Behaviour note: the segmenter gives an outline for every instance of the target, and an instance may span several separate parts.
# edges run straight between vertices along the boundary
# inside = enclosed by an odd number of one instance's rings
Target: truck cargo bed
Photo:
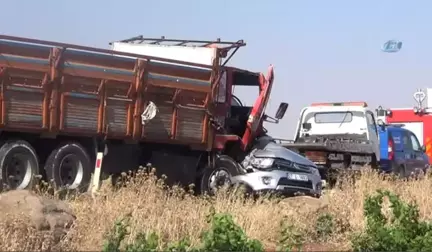
[[[199,148],[208,148],[209,116],[212,112],[211,105],[212,84],[217,72],[216,66],[207,66],[113,51],[37,40],[0,35],[0,126],[2,130],[66,135],[101,136],[111,139],[151,140],[157,142],[195,145]],[[152,101],[157,107],[156,117],[143,126],[141,122],[141,115],[148,101]]]

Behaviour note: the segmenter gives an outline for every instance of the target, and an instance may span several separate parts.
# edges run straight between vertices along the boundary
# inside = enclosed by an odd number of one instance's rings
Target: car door
[[[404,155],[405,171],[406,175],[408,175],[415,170],[416,164],[415,155],[415,151],[414,151],[411,139],[410,132],[406,130],[402,130],[402,142],[404,151]]]
[[[420,144],[420,143],[417,138],[412,132],[408,131],[407,132],[407,133],[409,136],[411,142],[412,150],[412,157],[413,167],[416,169],[421,169],[423,170],[427,165],[427,161],[424,157],[424,153]]]
[[[396,128],[392,128],[389,132],[389,139],[391,139],[393,146],[392,150],[393,152],[393,160],[394,164],[399,166],[401,165],[405,165],[405,159],[404,146],[402,138],[403,138],[403,133],[401,129],[400,128],[394,129]],[[388,142],[387,144],[387,151],[388,149]]]

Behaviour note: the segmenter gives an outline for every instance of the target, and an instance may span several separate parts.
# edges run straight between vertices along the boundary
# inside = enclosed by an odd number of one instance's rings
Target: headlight
[[[250,164],[254,167],[257,168],[261,169],[265,169],[269,168],[273,165],[274,159],[270,158],[255,158],[253,159],[252,159]]]
[[[312,168],[312,173],[315,175],[320,175],[318,168]]]

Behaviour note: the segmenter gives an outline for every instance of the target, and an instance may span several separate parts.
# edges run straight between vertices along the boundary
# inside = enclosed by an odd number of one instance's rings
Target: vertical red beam
[[[6,68],[1,68],[0,71],[1,92],[0,97],[0,110],[2,114],[1,113],[0,122],[0,126],[4,126],[5,125],[6,111],[5,102],[6,104],[5,98],[5,94],[6,78],[7,74],[6,73]]]
[[[145,80],[145,69],[147,64],[147,60],[137,59],[135,67],[135,79],[134,83],[135,89],[135,105],[133,117],[134,124],[133,129],[133,139],[137,140],[141,138],[142,125],[141,124],[141,116],[140,118],[143,108],[143,87]]]
[[[180,89],[176,89],[172,101],[173,111],[172,116],[171,135],[171,139],[176,139],[177,131],[177,130],[178,110],[177,105],[179,101],[179,95],[181,91]]]
[[[51,83],[50,78],[48,73],[47,73],[42,81],[42,88],[44,92],[44,95],[42,103],[42,127],[44,130],[49,128],[49,116],[50,96]]]
[[[64,128],[64,117],[66,116],[64,112],[64,109],[66,101],[67,98],[66,98],[64,93],[61,93],[60,96],[60,106],[59,123],[59,130],[63,130]]]
[[[203,128],[201,144],[207,142],[207,149],[211,149],[213,145],[214,139],[215,133],[214,135],[214,130],[210,125],[210,116],[217,118],[218,107],[217,98],[219,91],[219,84],[222,73],[222,69],[219,63],[221,50],[218,48],[216,48],[212,66],[212,72],[210,77],[211,85],[211,91],[207,95],[204,103],[204,107],[207,111],[202,122]]]
[[[60,86],[64,84],[64,77],[62,76],[63,56],[64,49],[60,48],[53,48],[51,52],[50,61],[50,81],[49,85],[47,85],[45,97],[48,100],[43,100],[47,102],[44,107],[44,113],[46,113],[46,120],[45,118],[47,126],[51,132],[57,131],[59,128],[58,124],[59,122],[59,117],[63,116],[62,111],[64,107],[58,108],[59,100],[59,92]]]
[[[102,134],[104,133],[108,134],[108,132],[104,132],[105,130],[106,120],[105,116],[106,100],[106,87],[105,89],[106,84],[106,80],[101,80],[101,82],[98,88],[99,103],[98,112],[98,127],[97,132],[98,134]]]

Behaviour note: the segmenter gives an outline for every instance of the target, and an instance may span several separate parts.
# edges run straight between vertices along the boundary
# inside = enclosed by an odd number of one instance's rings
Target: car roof
[[[402,127],[398,126],[388,126],[386,127],[388,131],[405,131],[409,132],[410,131]]]

